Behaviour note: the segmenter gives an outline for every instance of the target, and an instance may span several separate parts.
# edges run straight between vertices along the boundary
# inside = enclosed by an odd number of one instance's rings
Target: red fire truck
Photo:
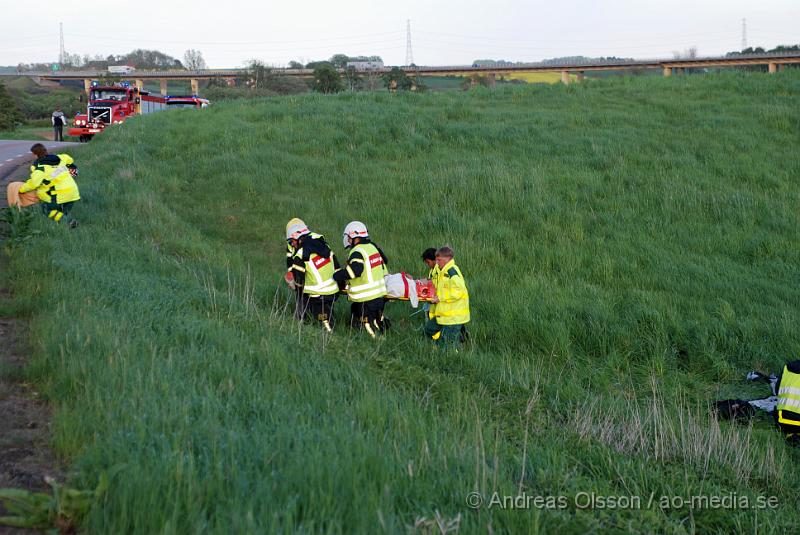
[[[194,96],[185,96],[175,97],[156,95],[126,83],[111,85],[92,84],[86,114],[79,113],[74,118],[72,128],[68,131],[68,135],[79,137],[81,142],[86,142],[109,126],[123,123],[127,118],[133,115],[145,114],[182,107],[192,107],[197,108],[206,107],[210,101]]]

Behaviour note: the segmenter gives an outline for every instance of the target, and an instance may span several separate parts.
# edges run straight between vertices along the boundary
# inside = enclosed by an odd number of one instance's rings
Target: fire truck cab
[[[73,121],[73,127],[68,131],[69,135],[79,137],[81,142],[89,141],[94,135],[103,131],[106,126],[121,123],[129,116],[140,113],[140,109],[142,93],[139,89],[128,84],[102,85],[93,82],[90,90],[87,110],[86,114],[77,114]]]

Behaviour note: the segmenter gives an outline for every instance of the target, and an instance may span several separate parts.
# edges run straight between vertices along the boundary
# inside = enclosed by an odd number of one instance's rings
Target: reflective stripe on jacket
[[[314,296],[321,295],[331,295],[337,293],[339,289],[338,284],[334,281],[333,277],[335,270],[333,256],[333,252],[328,258],[312,253],[307,261],[305,261],[305,280],[303,288],[303,293]]]
[[[347,263],[362,262],[364,267],[359,276],[348,281],[349,286],[348,295],[351,302],[364,302],[385,296],[387,292],[384,277],[387,272],[382,256],[375,245],[371,243],[360,243],[352,248],[349,258]]]
[[[297,251],[287,240],[286,264],[288,273],[292,271],[293,258]],[[324,240],[324,236],[320,234],[312,232],[310,235],[312,239],[320,239]]]
[[[36,160],[31,167],[31,175],[19,191],[23,193],[35,190],[39,199],[45,202],[59,204],[76,201],[80,199],[78,187],[69,171],[68,166],[75,162],[68,154],[53,155],[49,154]]]
[[[778,412],[778,422],[785,425],[790,425],[800,427],[800,374],[791,372],[785,365],[778,390],[778,400],[776,408]]]
[[[470,322],[469,295],[462,273],[451,259],[440,271],[436,279],[436,294],[439,301],[434,308],[433,317],[439,325],[458,325]]]

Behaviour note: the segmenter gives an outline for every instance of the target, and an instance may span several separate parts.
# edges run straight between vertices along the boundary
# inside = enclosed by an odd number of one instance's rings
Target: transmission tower
[[[63,23],[59,23],[60,27],[60,40],[59,63],[59,67],[63,67],[65,60],[66,55],[64,42]]]
[[[742,36],[741,45],[743,51],[747,48],[747,35],[746,18],[742,18]]]
[[[406,56],[406,60],[405,65],[410,67],[413,63],[413,58],[411,38],[411,33],[410,20],[407,20],[407,37]]]

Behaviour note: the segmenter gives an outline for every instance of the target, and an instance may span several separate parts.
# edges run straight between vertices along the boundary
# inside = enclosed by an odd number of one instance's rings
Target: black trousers
[[[351,303],[351,327],[358,328],[362,328],[368,332],[373,338],[385,332],[387,327],[384,317],[385,298],[381,297],[369,301],[356,303],[356,302]]]
[[[316,321],[328,332],[332,331],[333,325],[333,307],[337,297],[335,293],[332,295],[328,295],[313,297],[308,297],[308,308],[307,310],[308,316],[312,321]]]
[[[301,289],[297,294],[297,305],[295,311],[295,318],[302,321],[307,319],[312,321],[316,321],[326,330],[330,332],[333,326],[333,308],[337,297],[336,294],[321,296],[312,296],[302,293]]]
[[[54,141],[63,141],[63,125],[54,125]]]

